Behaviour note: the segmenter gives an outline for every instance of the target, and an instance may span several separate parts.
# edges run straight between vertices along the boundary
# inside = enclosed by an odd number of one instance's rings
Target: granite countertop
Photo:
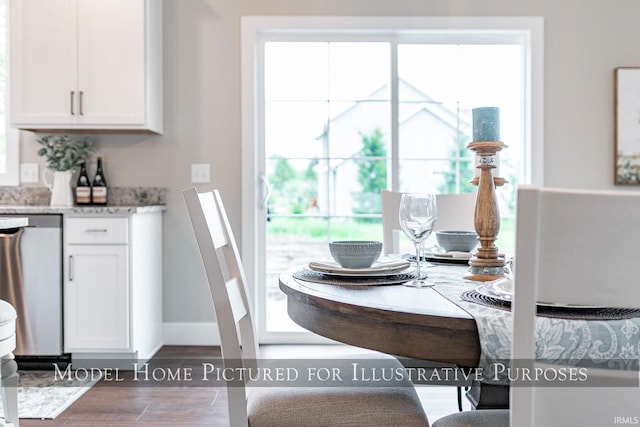
[[[26,214],[115,214],[128,214],[135,213],[156,212],[166,210],[166,206],[162,205],[130,206],[82,206],[60,207],[52,207],[48,205],[0,205],[0,214]]]
[[[5,230],[14,228],[23,227],[28,225],[28,219],[20,217],[6,217],[4,218],[0,218],[0,230]]]
[[[0,215],[10,214],[24,215],[29,214],[126,214],[165,211],[166,205],[167,189],[158,187],[109,187],[109,202],[107,206],[83,206],[53,207],[49,205],[50,193],[46,187],[0,187]]]

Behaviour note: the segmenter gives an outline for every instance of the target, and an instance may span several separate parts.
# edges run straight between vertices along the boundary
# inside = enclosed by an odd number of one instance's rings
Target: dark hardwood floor
[[[209,382],[186,386],[171,386],[164,382],[155,385],[133,380],[133,373],[129,371],[121,374],[124,382],[100,381],[54,420],[20,419],[20,427],[134,427],[168,426],[203,427],[228,427],[228,417],[226,388],[223,383]],[[203,358],[220,357],[219,347],[193,346],[164,346],[149,363],[151,367],[158,365],[172,368],[192,366],[195,371],[202,366]],[[436,386],[438,387],[416,387],[431,422],[444,415],[457,411],[455,387]],[[284,346],[289,357],[297,351],[309,352],[309,346],[302,346],[303,350],[295,350],[295,347]],[[331,354],[334,350],[323,349],[320,354]],[[329,346],[337,350],[339,346]],[[467,401],[464,409],[469,409]]]
[[[226,392],[224,385],[173,387],[165,385],[160,386],[134,385],[132,372],[122,374],[124,381],[116,385],[102,381],[94,386],[54,420],[20,419],[20,427],[95,427],[162,426],[219,427],[228,427]],[[162,348],[154,358],[165,358],[173,362],[185,358],[188,365],[188,358],[215,357],[220,355],[218,347],[178,347],[168,346]]]

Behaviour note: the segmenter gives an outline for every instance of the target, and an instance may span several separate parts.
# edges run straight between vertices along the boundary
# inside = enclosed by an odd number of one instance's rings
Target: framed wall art
[[[614,83],[615,105],[615,148],[614,183],[622,185],[640,185],[640,67],[619,67],[615,69]]]

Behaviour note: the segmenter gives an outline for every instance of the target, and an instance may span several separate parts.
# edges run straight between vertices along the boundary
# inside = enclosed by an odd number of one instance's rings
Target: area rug
[[[97,383],[100,379],[89,379],[85,380],[56,378],[53,371],[19,371],[18,404],[18,412],[19,418],[47,419],[54,419]],[[0,398],[0,415],[4,416],[4,410]]]

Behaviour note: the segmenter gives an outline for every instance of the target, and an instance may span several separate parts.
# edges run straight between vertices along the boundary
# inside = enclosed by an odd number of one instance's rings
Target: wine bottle
[[[86,167],[86,163],[83,161],[81,165],[80,173],[78,178],[75,195],[76,195],[76,205],[87,205],[91,203],[91,188],[89,179]]]
[[[96,205],[107,205],[107,182],[104,173],[103,168],[102,157],[97,157],[97,165],[96,172],[92,184],[92,188],[91,192],[92,196],[92,203]]]

